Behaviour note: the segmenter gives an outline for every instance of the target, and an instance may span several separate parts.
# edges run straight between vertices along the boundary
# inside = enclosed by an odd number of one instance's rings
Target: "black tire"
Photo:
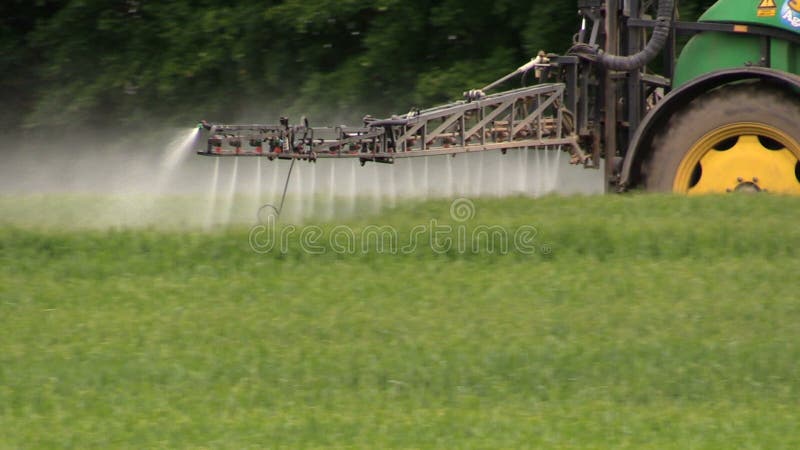
[[[745,122],[761,123],[775,127],[800,143],[800,104],[778,88],[756,83],[725,86],[708,93],[694,100],[685,108],[671,117],[666,126],[653,140],[653,151],[649,160],[643,166],[645,190],[657,192],[672,192],[675,177],[682,160],[693,146],[706,134],[720,127],[734,123]]]

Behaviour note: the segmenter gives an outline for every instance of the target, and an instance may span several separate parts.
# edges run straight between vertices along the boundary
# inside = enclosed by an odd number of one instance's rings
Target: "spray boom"
[[[305,118],[297,125],[290,124],[288,119],[282,117],[278,124],[224,125],[201,121],[200,126],[208,132],[207,147],[197,153],[206,156],[258,156],[270,159],[296,159],[314,161],[319,158],[358,158],[363,166],[366,162],[393,163],[396,158],[444,155],[495,150],[505,151],[515,148],[545,149],[566,147],[573,156],[573,163],[586,162],[588,158],[580,150],[570,116],[563,111],[564,84],[541,84],[486,96],[477,99],[460,101],[424,110],[414,110],[401,116],[393,116],[387,119],[364,118],[362,126],[311,127]]]

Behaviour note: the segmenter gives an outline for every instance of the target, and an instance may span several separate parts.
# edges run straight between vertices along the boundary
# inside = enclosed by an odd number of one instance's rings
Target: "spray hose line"
[[[674,12],[675,0],[660,0],[657,13],[656,24],[651,37],[643,49],[636,54],[625,56],[614,55],[606,53],[597,46],[584,43],[576,43],[568,52],[585,59],[596,62],[609,70],[622,71],[636,70],[643,67],[656,56],[664,47],[669,36]]]
[[[280,203],[277,207],[274,205],[268,203],[261,206],[257,213],[257,222],[261,225],[263,225],[262,218],[262,211],[266,209],[270,209],[274,211],[276,223],[280,216],[283,209],[291,178],[293,168],[297,159],[293,158],[292,157],[291,161],[286,178],[283,190],[281,197]]]

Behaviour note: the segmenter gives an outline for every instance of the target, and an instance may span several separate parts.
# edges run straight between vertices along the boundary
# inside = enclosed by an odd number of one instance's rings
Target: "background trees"
[[[245,0],[230,2],[213,0],[10,0],[0,3],[0,75],[4,99],[0,117],[8,128],[76,124],[99,126],[147,125],[152,121],[183,124],[204,117],[216,120],[252,119],[274,121],[281,113],[304,114],[328,122],[352,121],[367,112],[378,115],[452,99],[463,90],[478,87],[520,65],[540,49],[562,53],[568,47],[578,24],[574,2],[535,0]],[[712,0],[681,1],[683,17],[696,17]]]

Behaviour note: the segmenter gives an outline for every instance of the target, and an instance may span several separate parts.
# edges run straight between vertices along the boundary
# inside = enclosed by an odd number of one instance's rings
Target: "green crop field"
[[[379,215],[347,219],[357,251],[345,252],[329,238],[344,229],[331,222],[316,229],[311,252],[298,224],[279,249],[253,252],[245,225],[211,232],[152,227],[101,229],[16,223],[25,199],[2,198],[0,224],[0,448],[600,448],[663,449],[800,448],[800,279],[797,274],[800,239],[800,199],[754,196],[692,198],[630,195],[598,198],[476,199],[473,219],[454,221],[447,201],[402,204]],[[482,234],[475,249],[458,247],[460,229],[470,236],[484,224],[497,230],[536,229],[524,252],[513,246],[501,253],[502,236]],[[383,252],[358,238],[369,225],[393,226],[402,245],[416,244],[414,251]],[[415,227],[431,225],[451,226],[450,249],[426,234],[414,235]]]

